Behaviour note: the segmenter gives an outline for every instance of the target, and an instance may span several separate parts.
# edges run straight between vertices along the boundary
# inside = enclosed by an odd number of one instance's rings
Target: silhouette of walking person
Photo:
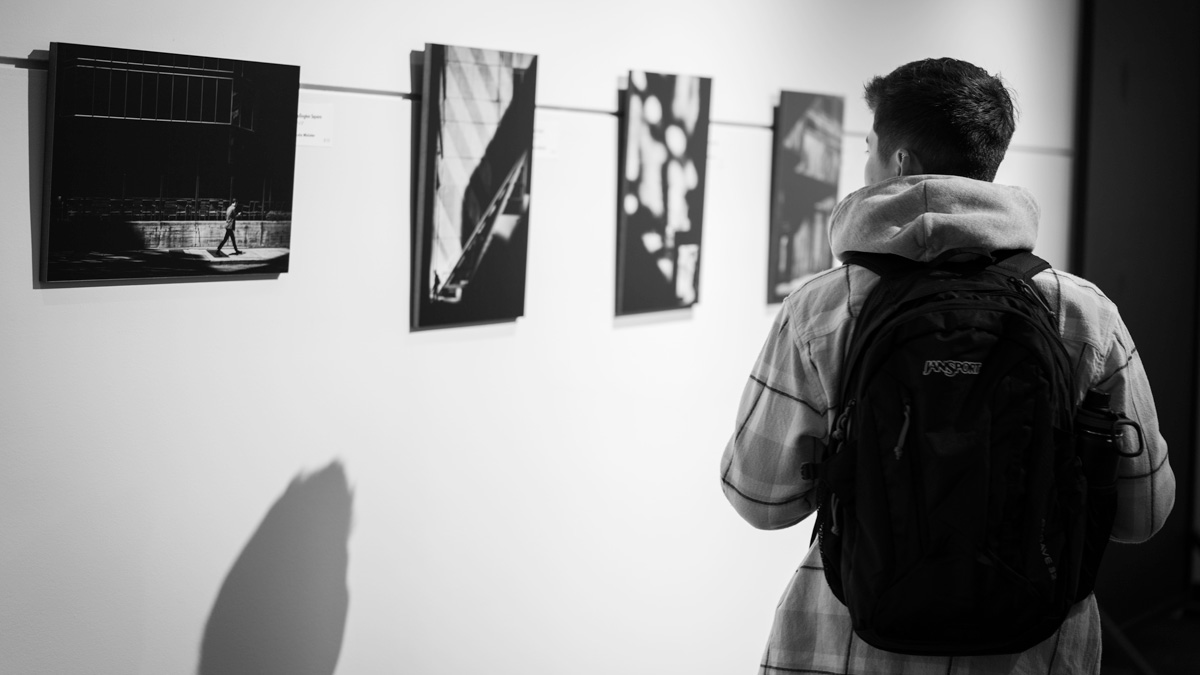
[[[226,216],[225,235],[215,251],[220,254],[222,248],[227,241],[232,243],[234,250],[234,255],[242,254],[237,245],[235,233],[237,218],[240,214],[242,209],[235,197],[226,211]]]

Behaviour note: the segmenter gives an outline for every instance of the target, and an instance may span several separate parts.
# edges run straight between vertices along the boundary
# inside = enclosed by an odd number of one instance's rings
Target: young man
[[[1009,92],[1000,80],[970,63],[944,58],[909,63],[866,84],[865,99],[875,118],[867,140],[866,187],[848,196],[833,212],[829,235],[834,254],[840,258],[852,251],[895,254],[918,261],[929,261],[950,248],[983,247],[992,250],[1032,250],[1037,236],[1038,208],[1026,190],[992,183],[1016,125]],[[776,529],[797,524],[816,509],[815,481],[802,477],[801,465],[821,461],[828,447],[835,406],[840,405],[839,371],[862,304],[879,277],[861,266],[846,265],[815,276],[786,299],[744,389],[735,428],[721,460],[722,489],[738,513],[757,528]],[[818,548],[813,545],[783,594],[761,665],[761,673],[956,675],[1031,673],[1054,675],[1099,674],[1101,629],[1094,594],[1075,604],[1058,632],[1021,654],[982,656],[913,656],[882,651],[855,636],[848,613],[827,585]],[[1075,369],[1077,402],[1091,386],[1112,394],[1112,406],[1139,423],[1146,436],[1142,455],[1120,460],[1119,508],[1111,539],[1141,543],[1161,527],[1174,502],[1174,482],[1147,378],[1133,342],[1114,305],[1093,283],[1051,268],[1033,279],[1049,302]]]

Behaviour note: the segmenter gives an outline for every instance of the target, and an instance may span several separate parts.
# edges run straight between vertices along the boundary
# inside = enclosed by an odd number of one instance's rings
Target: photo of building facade
[[[299,67],[208,57],[56,43],[52,47],[48,93],[43,228],[42,280],[50,282],[119,279],[134,279],[287,272],[289,260]]]

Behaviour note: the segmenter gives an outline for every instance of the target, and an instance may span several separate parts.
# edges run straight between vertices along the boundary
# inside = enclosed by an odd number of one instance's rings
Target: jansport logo
[[[952,377],[960,374],[969,375],[978,375],[982,366],[981,362],[960,361],[950,360],[926,360],[923,375],[929,375],[932,373],[937,373],[942,374],[948,377]]]

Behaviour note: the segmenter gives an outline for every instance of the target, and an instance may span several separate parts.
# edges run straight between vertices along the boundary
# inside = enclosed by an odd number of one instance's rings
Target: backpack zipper
[[[1053,317],[1055,314],[1041,294],[1037,292],[1024,280],[1013,277],[1009,277],[1009,282],[1023,295],[1032,300],[1045,310],[1048,316]]]
[[[831,436],[834,442],[833,447],[834,452],[840,452],[843,443],[847,437],[851,420],[851,414],[858,400],[853,398],[846,401],[843,409],[836,419]],[[831,491],[829,498],[829,533],[834,536],[840,536],[840,526],[838,520],[840,505],[837,493]]]
[[[897,460],[901,459],[903,453],[903,449],[909,429],[911,420],[911,406],[907,401],[904,405],[904,418],[897,443],[893,450],[895,456]]]

